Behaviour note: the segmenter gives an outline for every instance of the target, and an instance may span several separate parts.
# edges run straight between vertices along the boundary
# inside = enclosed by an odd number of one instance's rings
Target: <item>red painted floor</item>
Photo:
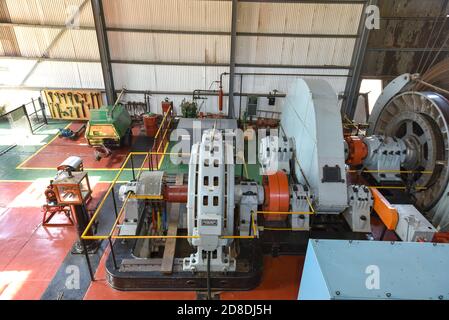
[[[55,168],[68,157],[74,155],[83,158],[84,168],[89,169],[95,169],[106,168],[110,169],[119,168],[127,156],[130,147],[124,147],[114,150],[111,156],[96,161],[94,155],[94,150],[88,144],[83,134],[76,140],[72,140],[64,138],[56,138],[37,153],[22,164],[21,168]],[[68,127],[72,130],[76,130],[84,123],[73,123]],[[132,129],[135,136],[140,134],[140,128],[136,127]]]
[[[5,182],[0,184],[0,194],[2,195],[0,205],[0,299],[40,299],[77,237],[75,227],[42,227],[42,214],[40,205],[44,203],[43,190],[36,190],[31,182]],[[110,184],[98,183],[93,190],[93,198],[91,205],[95,206]],[[54,222],[65,222],[65,217],[56,216]],[[21,200],[27,198],[34,200],[29,202]],[[42,196],[39,200],[37,193]]]
[[[261,283],[255,290],[250,291],[228,292],[224,292],[219,296],[224,300],[242,300],[246,299],[251,300],[296,300],[297,298],[304,261],[304,256],[284,256],[276,258],[266,257],[264,259],[263,275]]]
[[[240,300],[244,299],[253,300],[297,300],[301,274],[305,257],[299,256],[284,256],[279,258],[264,257],[264,274],[260,285],[256,289],[249,291],[227,292],[223,292],[219,295],[221,300]],[[107,250],[101,261],[95,276],[96,281],[92,282],[84,298],[86,300],[196,300],[196,292],[171,292],[152,291],[139,292],[141,291],[130,292],[120,291],[112,289],[108,284],[106,280],[105,262],[106,258],[109,254],[109,250]]]

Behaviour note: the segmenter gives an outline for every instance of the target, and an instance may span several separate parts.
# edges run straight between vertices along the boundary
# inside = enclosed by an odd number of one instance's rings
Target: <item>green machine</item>
[[[120,103],[113,106],[104,106],[99,109],[90,110],[90,118],[87,127],[86,134],[86,138],[90,146],[117,147],[127,145],[131,145],[132,134],[131,127],[132,120],[127,110]]]

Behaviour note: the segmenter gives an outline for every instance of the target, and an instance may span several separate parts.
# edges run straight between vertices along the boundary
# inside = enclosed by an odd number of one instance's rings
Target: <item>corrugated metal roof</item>
[[[238,32],[245,32],[283,33],[302,34],[335,34],[356,35],[363,6],[359,4],[321,4],[299,3],[239,3]],[[355,43],[355,38],[339,38],[257,37],[239,36],[237,42],[237,63],[244,63],[294,65],[328,65],[349,66],[353,52]]]
[[[260,32],[283,33],[290,33],[303,34],[308,33],[321,34],[357,34],[359,20],[363,7],[361,4],[323,4],[301,3],[266,3],[249,2],[245,3],[239,3],[238,14],[238,32]]]
[[[108,32],[112,60],[113,59],[132,60],[166,61],[171,62],[226,63],[229,61],[230,41],[230,36],[219,36],[167,34],[134,33],[122,32]]]
[[[50,52],[50,57],[57,58],[64,58],[87,59],[100,59],[97,39],[96,34],[94,30],[86,30],[68,29],[58,41]]]
[[[99,59],[98,45],[95,32],[94,30],[87,30],[67,29],[61,37],[50,51],[47,57],[54,58],[91,59]],[[14,28],[18,45],[22,56],[29,57],[41,57],[60,31],[59,29],[47,28],[41,28],[17,27]]]
[[[103,2],[108,27],[142,28],[190,31],[212,31],[229,32],[231,20],[231,1],[197,0],[112,0]],[[292,33],[338,34],[356,34],[363,5],[333,4],[239,2],[238,32]],[[123,60],[206,63],[228,63],[230,53],[230,36],[221,36],[156,33],[108,32],[109,44],[112,59]],[[238,36],[236,56],[238,63],[299,65],[337,65],[348,66],[351,60],[355,39]],[[189,91],[208,88],[211,82],[217,80],[221,72],[229,70],[225,67],[206,67],[115,64],[113,68],[117,88],[124,86],[130,89],[164,91]],[[31,86],[98,87],[103,85],[100,64],[67,63],[46,61],[41,63],[25,85]],[[47,24],[64,24],[73,5],[80,5],[85,0],[6,0],[12,22]],[[99,59],[97,40],[93,30],[68,30],[50,52],[49,57],[64,58]],[[30,57],[40,57],[57,34],[58,29],[14,27],[21,54]],[[273,89],[286,90],[286,83],[292,78],[272,77],[247,78],[244,92],[266,92]],[[94,26],[90,0],[88,0],[80,16],[80,25]],[[344,89],[345,78],[328,79],[337,91]],[[264,68],[255,72],[298,72],[307,70],[269,69]],[[24,65],[28,65],[30,61],[19,61]],[[315,69],[306,72],[321,72]],[[346,72],[336,70],[332,72]]]
[[[392,0],[379,2],[382,19],[380,23],[380,30],[371,30],[363,65],[362,76],[367,77],[382,78],[390,80],[404,73],[416,72],[423,74],[429,68],[432,61],[436,64],[449,57],[447,38],[449,27],[446,17],[449,12],[449,5],[447,1],[435,0],[422,1],[418,0]],[[425,52],[424,49],[442,48],[441,52]]]
[[[11,22],[23,23],[46,24],[65,24],[66,20],[73,15],[75,9],[83,4],[85,0],[5,0],[8,8],[11,19]],[[94,24],[92,10],[90,0],[87,1],[79,16],[80,25],[89,26],[93,26]]]
[[[38,29],[23,27],[14,27],[15,32],[18,45],[22,56],[29,57],[40,57],[48,47],[58,33],[58,29]]]
[[[177,0],[121,0],[119,1],[108,1],[104,2],[104,9],[107,25],[113,27],[149,28],[156,29],[181,30],[218,31],[229,31],[231,19],[231,1]]]

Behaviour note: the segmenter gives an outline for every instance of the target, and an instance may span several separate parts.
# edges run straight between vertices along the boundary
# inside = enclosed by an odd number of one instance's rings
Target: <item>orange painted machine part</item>
[[[280,212],[288,212],[290,203],[289,204],[290,197],[288,181],[288,178],[285,172],[279,170],[276,174],[263,176],[263,183],[264,189],[265,199],[263,207],[263,211]],[[287,219],[287,215],[264,214],[265,221],[283,221]]]
[[[164,192],[164,200],[168,202],[185,203],[187,203],[188,191],[188,185],[186,184],[184,185],[165,185]]]
[[[441,243],[449,243],[449,232],[439,232],[435,233],[435,234],[432,242]]]
[[[368,154],[368,149],[366,145],[360,137],[354,136],[349,136],[345,138],[348,146],[348,157],[346,161],[347,164],[356,166],[361,164]]]
[[[374,188],[370,188],[374,198],[374,210],[380,218],[388,230],[395,230],[398,223],[399,216],[396,208],[392,207],[388,201],[378,190]]]
[[[223,109],[223,96],[224,94],[222,89],[220,86],[218,98],[218,103],[219,111],[221,112]]]
[[[146,135],[149,137],[155,137],[156,134],[158,130],[157,115],[144,115],[143,117],[143,121],[145,129]]]
[[[168,100],[165,101],[162,101],[161,104],[162,109],[163,113],[164,114],[168,112],[171,106],[173,111],[173,102]]]

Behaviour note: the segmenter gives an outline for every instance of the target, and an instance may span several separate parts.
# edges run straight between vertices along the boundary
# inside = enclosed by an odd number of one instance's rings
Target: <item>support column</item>
[[[104,16],[103,5],[102,0],[91,0],[97,38],[104,82],[106,94],[107,104],[112,106],[115,102],[117,97],[115,91],[113,77],[110,54],[107,35],[106,24]]]
[[[347,82],[345,90],[345,100],[342,109],[342,114],[346,114],[352,121],[357,105],[361,82],[360,78],[363,66],[370,30],[366,26],[366,10],[369,5],[377,5],[378,1],[376,0],[367,0],[362,10],[358,31],[358,38],[357,38],[351,62],[352,72]]]

